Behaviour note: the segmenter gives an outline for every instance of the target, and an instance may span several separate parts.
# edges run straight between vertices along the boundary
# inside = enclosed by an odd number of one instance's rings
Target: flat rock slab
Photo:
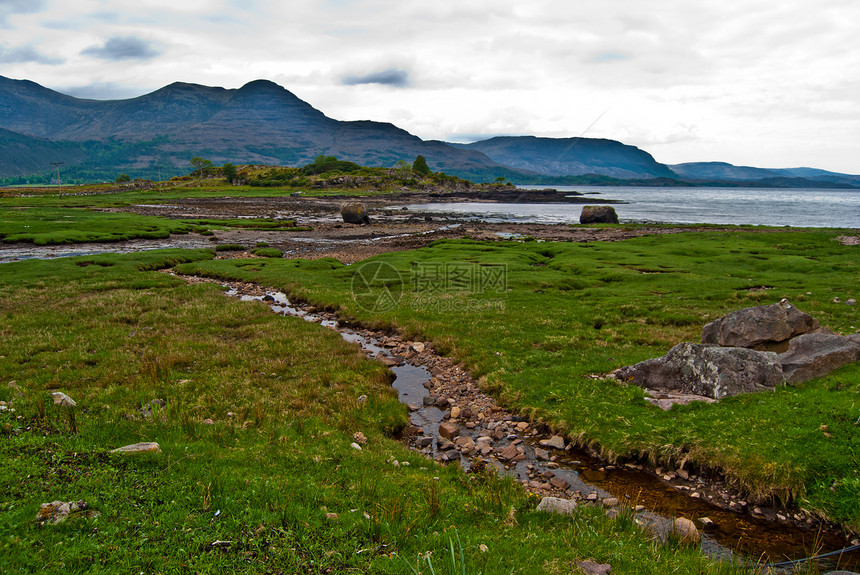
[[[159,453],[161,452],[159,444],[154,442],[143,442],[124,446],[113,450],[110,453],[132,454],[141,453]]]
[[[652,359],[617,370],[616,377],[626,383],[632,383],[649,389],[702,396],[718,399],[736,394],[773,390],[775,386],[784,384],[783,370],[776,353],[755,351],[750,349],[684,342],[675,346],[663,357]]]
[[[702,343],[731,347],[743,347],[762,350],[784,351],[784,343],[794,337],[820,328],[818,321],[808,314],[801,311],[784,299],[783,301],[772,305],[751,307],[739,310],[718,319],[704,326],[702,333]]]
[[[860,338],[853,336],[848,337],[829,333],[808,333],[790,340],[787,352],[778,355],[786,380],[790,383],[799,383],[817,377],[825,375],[838,368],[851,363],[860,361]]]

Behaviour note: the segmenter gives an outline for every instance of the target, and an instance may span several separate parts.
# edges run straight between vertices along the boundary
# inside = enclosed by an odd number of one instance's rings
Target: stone
[[[425,344],[421,342],[414,342],[411,347],[414,351],[418,353],[423,353],[425,350]]]
[[[550,439],[546,440],[541,440],[540,443],[542,446],[555,448],[556,449],[565,449],[565,443],[564,438],[558,435],[553,435]]]
[[[423,448],[431,446],[433,441],[432,437],[427,436],[418,438],[415,442],[416,447]]]
[[[783,300],[773,305],[751,307],[739,310],[718,319],[704,326],[701,343],[714,344],[727,347],[741,347],[769,351],[785,351],[787,340],[820,328],[818,321],[810,315],[801,311],[787,301]]]
[[[358,431],[353,434],[353,438],[355,442],[361,445],[366,445],[368,441],[366,437],[362,432]]]
[[[65,394],[61,392],[54,392],[51,394],[53,397],[53,404],[63,407],[72,407],[76,406],[76,402],[71,398]]]
[[[36,521],[43,524],[47,523],[56,524],[64,521],[72,515],[77,514],[85,515],[89,517],[95,516],[99,513],[88,509],[88,504],[82,500],[69,502],[57,501],[42,504],[35,518]]]
[[[580,224],[607,223],[618,224],[619,222],[617,214],[612,206],[600,205],[602,206],[583,206],[580,218]]]
[[[146,453],[161,453],[159,444],[154,442],[142,442],[128,445],[112,450],[111,453],[129,454]]]
[[[566,515],[572,515],[574,510],[576,509],[576,502],[572,500],[555,497],[543,497],[542,499],[536,508],[537,511],[551,513]]]
[[[476,450],[476,445],[472,437],[468,436],[458,436],[454,441],[455,447],[463,453],[464,455],[468,455],[472,453]]]
[[[685,342],[672,347],[664,357],[652,359],[619,369],[615,376],[623,382],[637,385],[650,389],[703,396],[718,399],[738,394],[771,390],[785,382],[781,365],[775,352],[763,352],[737,347],[723,347],[715,345]]]
[[[447,439],[451,440],[459,435],[459,428],[456,424],[449,422],[443,422],[439,427],[438,431],[440,436]]]
[[[561,490],[567,490],[570,486],[569,482],[559,477],[552,477],[549,481],[552,486],[557,488]]]
[[[451,409],[450,415],[452,419],[456,419],[460,417],[461,413],[461,408],[460,408],[456,406]]]
[[[365,206],[360,203],[350,203],[341,206],[341,215],[344,222],[347,223],[359,225],[364,224],[370,224],[370,220],[368,212]]]
[[[669,532],[670,536],[676,537],[680,543],[687,545],[694,545],[699,543],[701,537],[697,528],[691,520],[684,518],[676,518],[669,527]]]
[[[509,461],[515,459],[520,453],[520,452],[516,445],[511,444],[498,451],[498,457]]]
[[[601,564],[591,561],[582,561],[577,563],[577,565],[582,572],[587,575],[611,575],[611,564]]]
[[[612,497],[608,498],[607,498],[602,501],[603,506],[609,508],[617,507],[620,503],[619,499]]]
[[[823,376],[838,368],[848,364],[860,361],[860,342],[855,341],[851,338],[835,334],[821,333],[809,333],[797,337],[791,340],[787,351],[778,355],[787,383],[799,383],[817,377]]]
[[[536,459],[541,460],[547,460],[550,458],[549,454],[546,450],[539,448],[535,448],[534,452],[535,456]]]

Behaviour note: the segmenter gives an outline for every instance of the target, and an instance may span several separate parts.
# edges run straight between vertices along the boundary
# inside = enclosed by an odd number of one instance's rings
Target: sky
[[[860,175],[860,3],[856,0],[465,0],[113,0],[0,0],[0,76],[31,81],[79,98],[114,99],[138,96],[178,81],[236,89],[255,79],[273,80],[334,119],[388,121],[424,139],[467,142],[499,135],[609,138],[640,147],[665,164],[713,160],[769,168],[806,166]]]

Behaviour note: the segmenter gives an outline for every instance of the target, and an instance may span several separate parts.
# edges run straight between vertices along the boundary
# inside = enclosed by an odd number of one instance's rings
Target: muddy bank
[[[703,535],[702,550],[716,557],[735,553],[754,561],[777,561],[807,557],[817,549],[834,550],[850,545],[834,526],[825,524],[799,510],[759,506],[746,501],[718,474],[692,469],[656,469],[635,461],[612,463],[601,459],[596,453],[576,446],[541,423],[532,422],[501,407],[461,365],[435,352],[431,342],[404,340],[396,334],[343,325],[339,317],[304,304],[289,302],[284,294],[254,284],[213,281],[229,289],[229,295],[266,301],[277,313],[299,316],[339,331],[347,341],[358,343],[367,355],[388,365],[396,375],[394,385],[402,402],[410,409],[410,424],[401,437],[408,446],[441,463],[458,464],[468,471],[491,467],[516,478],[525,489],[540,496],[550,495],[576,500],[579,504],[601,506],[611,515],[631,511],[643,528],[664,534],[669,519],[682,516],[694,522]],[[860,557],[843,556],[838,565],[860,567]],[[204,278],[184,277],[189,282],[212,282]]]

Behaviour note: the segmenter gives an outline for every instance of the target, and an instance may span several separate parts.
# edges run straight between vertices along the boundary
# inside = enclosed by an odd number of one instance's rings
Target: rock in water
[[[360,225],[363,224],[370,224],[370,220],[368,212],[364,205],[360,203],[353,203],[349,204],[346,204],[341,207],[341,215],[345,223]]]
[[[669,534],[677,538],[682,544],[691,545],[699,544],[700,539],[700,535],[696,526],[691,520],[684,518],[676,518],[669,528]]]
[[[555,497],[543,497],[536,509],[538,511],[566,515],[571,515],[576,507],[576,501]]]
[[[705,325],[702,332],[702,343],[733,347],[739,347],[782,352],[787,348],[786,342],[792,338],[820,328],[819,323],[812,316],[801,311],[787,301],[783,300],[776,304],[746,308],[734,312]]]
[[[736,394],[772,390],[785,382],[780,362],[776,353],[758,351],[736,347],[724,347],[685,342],[675,346],[662,358],[651,359],[619,370],[615,376],[622,381],[650,389],[703,396],[718,399]]]
[[[787,351],[778,356],[780,362],[787,381],[791,383],[799,383],[817,377],[823,376],[840,367],[860,360],[860,341],[853,341],[852,338],[830,333],[809,333],[797,337],[791,340]]]
[[[605,206],[583,206],[580,218],[580,224],[607,223],[618,224],[619,222],[617,214],[612,206]]]

